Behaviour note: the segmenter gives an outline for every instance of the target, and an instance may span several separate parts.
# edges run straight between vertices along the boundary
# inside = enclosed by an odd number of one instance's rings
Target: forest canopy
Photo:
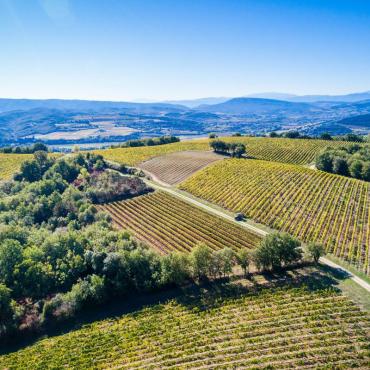
[[[370,145],[362,145],[354,144],[348,147],[330,148],[332,147],[327,148],[316,157],[316,167],[320,170],[354,178],[366,181],[370,181]]]

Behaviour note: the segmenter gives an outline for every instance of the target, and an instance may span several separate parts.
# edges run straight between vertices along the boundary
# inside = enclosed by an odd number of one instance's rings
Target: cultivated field
[[[6,180],[10,179],[15,172],[19,170],[22,162],[33,157],[33,155],[29,154],[6,154],[0,153],[0,180]]]
[[[133,231],[137,238],[151,245],[161,252],[166,253],[173,251],[189,251],[200,241],[205,243],[212,249],[221,249],[225,247],[236,249],[243,248],[254,248],[260,240],[258,236],[245,230],[239,226],[210,214],[164,192],[156,192],[150,194],[134,198],[130,200],[106,204],[103,208],[110,213],[115,223],[119,226]]]
[[[243,142],[247,147],[247,154],[251,157],[264,160],[306,165],[313,162],[317,154],[323,149],[328,146],[332,146],[336,147],[349,144],[348,142],[332,141],[295,139],[275,138],[249,137],[228,137],[220,139],[229,142]],[[137,165],[146,160],[159,156],[171,153],[183,151],[207,151],[210,149],[209,144],[210,140],[206,139],[198,139],[196,140],[184,141],[177,143],[155,146],[144,147],[122,148],[98,150],[96,152],[103,155],[106,159],[129,165]]]
[[[229,298],[220,295],[212,297],[200,295],[193,298],[183,296],[163,304],[154,305],[126,315],[92,323],[70,333],[45,339],[17,352],[0,357],[0,369],[44,369],[49,368],[92,369],[114,368],[127,369],[225,369],[235,368],[258,369],[306,369],[310,368],[341,369],[357,368],[366,369],[369,363],[369,339],[370,318],[348,299],[331,290],[318,290],[314,292],[300,288],[262,289],[257,292],[244,295],[229,294]]]
[[[158,156],[183,151],[195,150],[208,151],[210,148],[207,140],[204,139],[200,140],[185,141],[169,144],[153,146],[134,147],[126,148],[120,148],[97,150],[93,152],[103,155],[106,159],[132,166],[138,165],[142,162]]]
[[[200,171],[181,184],[180,188],[217,204],[232,211],[242,211],[256,221],[270,226],[276,229],[286,231],[306,241],[318,241],[324,243],[328,250],[337,256],[355,264],[369,273],[370,227],[370,184],[362,181],[309,169],[300,166],[255,160],[235,159],[229,159],[220,163],[216,163]]]
[[[186,151],[184,152],[179,152],[153,158],[144,162],[139,165],[140,168],[150,173],[156,179],[168,184],[174,185],[186,179],[195,172],[216,161],[223,159],[224,157],[213,152],[199,151]]]

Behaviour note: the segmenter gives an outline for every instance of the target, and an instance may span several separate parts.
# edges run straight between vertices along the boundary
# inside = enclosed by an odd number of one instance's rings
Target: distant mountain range
[[[362,100],[366,100],[370,99],[370,90],[365,92],[348,94],[344,95],[301,95],[289,94],[277,92],[271,92],[259,93],[247,95],[243,97],[250,98],[268,99],[279,100],[294,102],[312,103],[315,102],[357,102]],[[192,108],[196,107],[200,105],[205,105],[218,104],[223,103],[234,98],[222,97],[209,97],[207,98],[196,99],[190,100],[166,101],[163,103],[178,104],[183,105]]]
[[[291,113],[296,112],[307,112],[316,108],[308,103],[298,103],[272,99],[252,98],[248,98],[234,98],[218,104],[208,105],[201,105],[195,109],[198,110],[208,112],[220,113],[243,114],[269,114],[278,112],[282,113],[287,111]]]
[[[146,102],[148,103],[81,100],[0,99],[0,144],[19,143],[26,143],[42,139],[50,144],[119,141],[135,138],[170,134],[184,136],[205,135],[210,132],[227,133],[238,132],[257,135],[265,134],[274,130],[283,131],[294,129],[313,135],[319,135],[322,131],[337,134],[352,132],[365,133],[370,132],[369,116],[370,112],[370,92],[337,96],[323,95],[299,96],[277,93],[257,94],[257,97],[217,98],[210,98],[169,102]]]
[[[309,103],[316,102],[356,102],[370,99],[370,91],[365,92],[348,94],[346,95],[305,95],[301,96],[285,94],[280,94],[279,99],[294,102],[305,102]],[[273,98],[273,96],[277,97],[276,93],[271,95],[268,94],[264,97],[269,97]]]
[[[28,110],[38,108],[66,110],[81,111],[102,111],[106,110],[137,111],[151,113],[155,113],[161,111],[173,111],[186,110],[186,108],[177,104],[157,103],[140,103],[126,102],[104,101],[82,100],[45,99],[47,100],[37,99],[4,99],[0,98],[0,112],[4,112],[16,110]]]

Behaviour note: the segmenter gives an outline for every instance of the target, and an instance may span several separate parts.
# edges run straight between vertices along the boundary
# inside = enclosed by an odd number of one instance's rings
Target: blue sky
[[[336,94],[370,90],[370,0],[345,0],[170,0],[0,0],[0,97],[53,98],[67,98],[117,100],[151,99],[155,100],[192,98],[214,96],[240,96],[258,92],[273,91],[302,94],[319,93]]]

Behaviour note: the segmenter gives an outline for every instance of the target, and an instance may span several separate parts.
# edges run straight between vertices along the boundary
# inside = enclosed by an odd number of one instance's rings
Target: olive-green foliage
[[[11,290],[5,285],[0,283],[0,338],[6,334],[11,330],[14,329],[15,319],[14,303],[11,298]]]
[[[203,243],[198,243],[192,250],[190,256],[192,267],[193,272],[194,276],[200,280],[208,277],[210,273],[211,264],[212,250],[208,246]]]
[[[262,240],[260,246],[256,250],[254,256],[254,261],[258,269],[271,270],[279,269],[292,263],[298,262],[302,257],[302,252],[300,248],[300,242],[286,233],[274,233],[269,235],[264,239]]]
[[[240,265],[244,272],[245,277],[246,276],[248,272],[250,263],[251,261],[251,252],[246,249],[240,249],[237,254],[236,256],[237,262]]]
[[[366,181],[370,181],[370,146],[366,145],[352,144],[352,145],[343,147],[335,148],[330,147],[326,149],[316,157],[316,167],[323,171],[329,172],[364,180]]]
[[[325,255],[325,249],[322,244],[311,242],[310,244],[309,242],[307,249],[310,256],[315,263],[318,263],[320,258],[321,257]]]

